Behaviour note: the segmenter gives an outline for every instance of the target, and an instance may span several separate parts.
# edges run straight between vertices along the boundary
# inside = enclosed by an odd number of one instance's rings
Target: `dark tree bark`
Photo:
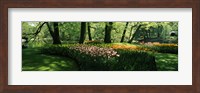
[[[50,24],[48,23],[46,23],[47,26],[51,35],[53,40],[53,44],[61,44],[59,33],[59,31],[58,22],[53,22],[54,31],[52,30]]]
[[[142,25],[139,25],[136,30],[134,34],[133,32],[132,38],[127,42],[130,43],[131,43],[135,37],[138,33],[140,28]]]
[[[81,22],[81,32],[80,30],[81,34],[80,32],[80,38],[79,43],[82,44],[83,44],[83,43],[85,39],[86,27],[86,22]]]
[[[92,41],[91,33],[90,26],[91,28],[89,21],[88,23],[88,36],[90,41]]]
[[[124,40],[124,39],[127,29],[129,22],[126,22],[126,25],[123,32],[122,37],[120,42],[123,42]]]
[[[53,39],[54,34],[53,36],[54,33],[49,23],[47,21],[46,24],[50,33],[50,34],[52,37]]]
[[[105,30],[105,35],[104,42],[107,43],[111,43],[111,34],[112,26],[113,22],[108,22],[110,23],[106,23]]]
[[[54,39],[53,37],[54,41],[53,39],[53,44],[61,44],[59,33],[59,31],[58,22],[54,22],[53,24],[54,26]]]

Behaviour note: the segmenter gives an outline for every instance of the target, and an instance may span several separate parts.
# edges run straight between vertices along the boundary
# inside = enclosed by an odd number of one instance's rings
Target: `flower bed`
[[[70,45],[56,45],[48,46],[42,49],[42,53],[49,54],[64,56],[70,57],[77,61],[77,63],[79,66],[80,70],[85,71],[141,71],[152,70],[156,70],[155,57],[150,54],[146,52],[142,51],[138,51],[126,50],[109,48],[103,47],[105,48],[95,46],[80,44],[72,44]]]
[[[164,44],[156,43],[153,43],[149,44],[145,44],[144,48],[148,48],[149,49],[152,51],[156,51],[162,53],[167,53],[178,54],[178,45],[176,44]]]

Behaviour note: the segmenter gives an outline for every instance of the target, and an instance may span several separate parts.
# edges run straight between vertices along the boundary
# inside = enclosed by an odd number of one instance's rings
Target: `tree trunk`
[[[157,33],[157,38],[160,38],[160,33]]]
[[[59,31],[58,22],[53,22],[54,29],[53,40],[53,44],[61,44],[59,33]]]
[[[110,23],[106,23],[105,30],[105,35],[104,42],[107,43],[111,43],[111,34],[112,26],[113,22],[108,22]]]
[[[138,35],[139,30],[141,26],[142,25],[139,25],[135,32],[134,34],[133,32],[132,38],[127,42],[130,43],[131,43],[135,37],[136,35],[137,33]]]
[[[83,44],[83,43],[85,39],[86,26],[86,22],[81,22],[81,32],[80,30],[81,34],[80,32],[80,38],[79,43],[82,44]]]
[[[90,27],[90,23],[88,21],[88,37],[91,42],[92,40]]]
[[[53,44],[61,44],[61,43],[59,35],[59,30],[58,23],[56,22],[53,23],[54,28],[54,32],[52,29],[49,23],[47,21],[46,24],[49,30],[50,34],[51,35],[53,40]]]
[[[122,37],[120,42],[123,42],[124,40],[124,39],[127,29],[129,22],[127,22],[123,32]]]

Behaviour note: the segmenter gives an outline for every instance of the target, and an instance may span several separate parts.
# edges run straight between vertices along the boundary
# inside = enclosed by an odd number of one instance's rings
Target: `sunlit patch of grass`
[[[161,71],[178,71],[178,55],[176,54],[162,53],[155,53],[155,56],[158,70]]]
[[[77,71],[78,69],[78,68],[74,60],[71,59],[66,57],[62,57],[49,55],[40,54],[38,48],[26,48],[28,49],[23,49],[22,52],[22,71]]]
[[[50,67],[44,66],[40,66],[42,67],[37,68],[37,70],[42,71],[46,71],[50,70]]]
[[[113,43],[109,44],[106,44],[96,45],[99,46],[103,47],[101,46],[106,47],[107,47],[115,49],[129,50],[133,50],[136,51],[134,50],[138,51],[136,50],[141,51],[149,51],[149,49],[144,47],[138,46],[140,45],[135,45],[127,43]]]

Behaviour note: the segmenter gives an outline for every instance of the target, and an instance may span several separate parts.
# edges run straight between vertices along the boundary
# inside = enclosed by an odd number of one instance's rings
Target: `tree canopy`
[[[156,39],[160,39],[157,41],[166,43],[168,42],[172,42],[177,43],[178,41],[178,36],[177,38],[178,32],[178,22],[23,22],[22,25],[22,36],[28,38],[28,41],[43,44],[49,44],[74,43],[78,43],[76,42],[83,43],[89,41],[96,41],[108,43],[115,42],[126,42],[130,43],[137,42],[141,41],[148,42],[148,40]],[[170,36],[171,32],[172,33],[177,35]],[[173,37],[174,40],[170,41]]]

